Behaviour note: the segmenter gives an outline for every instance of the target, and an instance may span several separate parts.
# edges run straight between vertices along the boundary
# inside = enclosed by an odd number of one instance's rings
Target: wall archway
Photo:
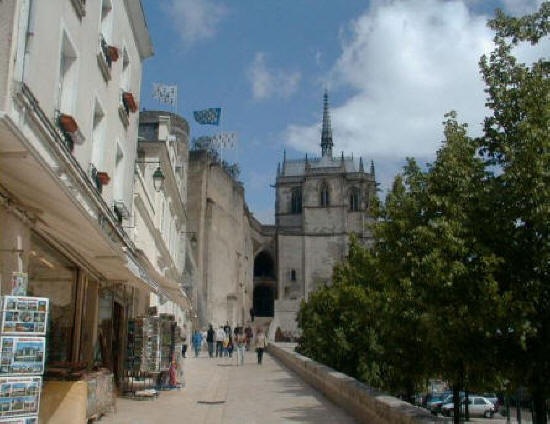
[[[253,294],[253,304],[255,316],[262,317],[274,317],[274,288],[268,285],[259,285],[254,287]]]

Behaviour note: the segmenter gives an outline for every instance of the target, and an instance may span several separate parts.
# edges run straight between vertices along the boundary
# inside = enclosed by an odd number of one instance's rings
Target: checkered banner
[[[231,149],[236,147],[238,137],[237,133],[231,132],[222,132],[215,134],[212,138],[212,143],[218,148],[222,148]]]
[[[210,108],[202,110],[193,112],[194,118],[197,123],[204,125],[208,124],[213,125],[219,125],[221,114],[221,108]]]
[[[172,106],[177,106],[177,86],[175,85],[172,86],[158,83],[153,83],[153,97],[157,100],[162,103],[168,104]]]

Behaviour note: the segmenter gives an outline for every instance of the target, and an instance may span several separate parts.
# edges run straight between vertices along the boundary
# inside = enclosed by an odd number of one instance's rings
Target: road
[[[246,353],[244,366],[236,366],[236,357],[229,359],[209,359],[203,351],[199,358],[187,358],[184,365],[186,385],[181,391],[161,392],[159,398],[153,401],[135,401],[123,398],[117,399],[116,411],[102,418],[98,424],[153,424],[176,423],[211,424],[231,424],[330,423],[347,424],[356,422],[353,418],[332,403],[267,354],[265,354],[263,366],[257,365],[254,352]]]

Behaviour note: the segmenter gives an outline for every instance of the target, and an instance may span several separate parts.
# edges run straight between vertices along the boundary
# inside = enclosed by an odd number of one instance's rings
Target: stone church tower
[[[274,320],[271,329],[280,327],[283,333],[294,333],[296,326],[295,318],[302,299],[318,287],[331,282],[333,266],[346,257],[350,233],[354,233],[366,244],[371,236],[365,224],[370,220],[369,205],[375,195],[376,189],[374,165],[371,161],[370,172],[365,172],[362,158],[345,157],[343,153],[339,156],[333,156],[333,141],[327,91],[324,95],[321,140],[321,157],[288,160],[285,153],[282,164],[278,165],[276,181],[275,224],[276,268],[277,289],[274,295]]]

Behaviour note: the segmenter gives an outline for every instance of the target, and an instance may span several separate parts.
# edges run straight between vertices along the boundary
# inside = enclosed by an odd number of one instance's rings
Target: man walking
[[[215,337],[215,333],[211,324],[210,323],[207,333],[206,340],[208,345],[208,349],[209,357],[213,359],[214,341]]]

